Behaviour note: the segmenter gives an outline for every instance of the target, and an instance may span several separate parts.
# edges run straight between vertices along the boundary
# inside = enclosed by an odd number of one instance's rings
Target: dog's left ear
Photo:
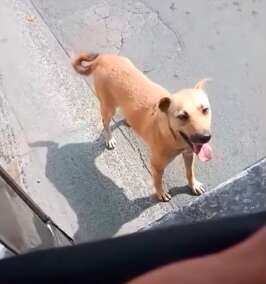
[[[204,79],[203,79],[199,81],[198,81],[194,87],[196,89],[200,89],[204,90],[207,82],[209,82],[213,80],[210,78],[206,78]]]
[[[159,104],[159,109],[163,112],[167,112],[168,109],[170,105],[171,101],[172,100],[168,97],[164,97],[160,99]]]

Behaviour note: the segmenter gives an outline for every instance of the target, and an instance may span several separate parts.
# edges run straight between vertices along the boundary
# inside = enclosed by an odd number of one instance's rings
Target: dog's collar
[[[167,116],[168,126],[168,127],[172,135],[174,140],[175,140],[176,143],[177,141],[177,136],[173,129],[172,128],[170,124],[169,116],[168,118]],[[193,148],[193,146],[190,141],[189,141],[187,137],[186,138],[182,132],[180,132],[181,137],[182,137],[187,144],[192,148]]]
[[[188,137],[181,131],[179,131],[179,132],[181,136],[188,145],[193,149],[193,145],[190,141]]]
[[[172,128],[170,124],[170,121],[168,116],[167,115],[168,127],[176,143],[177,140],[177,138],[176,134]]]
[[[173,138],[176,143],[177,143],[177,136],[175,132],[172,128],[170,122],[169,117],[167,114],[167,119],[168,127]],[[190,142],[185,139],[181,133],[180,131],[180,135],[184,140],[190,147],[194,147],[190,144]]]

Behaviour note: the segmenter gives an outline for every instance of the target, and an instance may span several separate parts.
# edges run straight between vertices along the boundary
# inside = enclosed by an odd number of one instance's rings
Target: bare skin
[[[181,262],[174,263],[161,268],[159,268],[136,279],[130,282],[130,284],[157,284],[161,283],[174,284],[178,283],[187,284],[254,284],[266,284],[266,226],[252,237],[236,246],[216,254],[204,257],[192,259]]]

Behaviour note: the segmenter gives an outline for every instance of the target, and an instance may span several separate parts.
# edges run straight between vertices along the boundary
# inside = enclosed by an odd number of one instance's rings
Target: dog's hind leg
[[[104,134],[106,148],[110,150],[115,148],[116,142],[115,138],[112,135],[112,133],[110,127],[110,123],[115,110],[114,108],[107,107],[102,101],[101,103],[101,109],[102,121],[104,129],[103,130],[103,136]]]

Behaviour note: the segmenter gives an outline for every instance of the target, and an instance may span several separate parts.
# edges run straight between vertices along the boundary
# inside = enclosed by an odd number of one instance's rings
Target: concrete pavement
[[[217,219],[250,214],[255,214],[261,212],[266,212],[266,192],[265,188],[266,180],[266,158],[263,158],[239,173],[225,182],[216,187],[207,194],[193,200],[189,203],[181,208],[168,213],[160,219],[146,227],[145,230],[164,226],[191,224],[191,223],[204,222]]]
[[[262,11],[266,8],[265,1],[232,2],[228,1],[185,1],[178,5],[172,1],[94,1],[36,0],[30,1],[6,0],[1,2],[0,17],[0,69],[1,79],[0,92],[1,110],[0,141],[1,162],[8,164],[11,160],[24,188],[59,225],[78,241],[97,239],[135,231],[158,219],[171,210],[182,207],[194,199],[184,187],[183,171],[179,161],[172,163],[167,170],[164,183],[176,195],[169,204],[158,204],[150,195],[150,187],[146,149],[140,140],[120,123],[113,127],[118,146],[113,152],[104,150],[97,102],[92,93],[89,83],[75,73],[69,63],[69,54],[82,50],[119,53],[128,56],[151,78],[172,91],[185,86],[190,86],[203,77],[211,77],[215,80],[208,87],[214,114],[213,132],[214,138],[212,143],[217,157],[206,165],[198,164],[198,177],[207,184],[209,190],[253,162],[265,155],[265,131],[263,126],[266,83],[263,77],[265,66],[262,62],[265,57],[265,18]]]
[[[265,26],[263,13],[265,6],[264,1],[248,1],[244,3],[237,1],[186,1],[182,4],[171,1],[136,1],[56,1],[33,0],[36,8],[55,36],[69,54],[81,50],[88,50],[119,53],[130,57],[136,65],[152,79],[173,91],[185,86],[190,86],[203,77],[212,77],[214,81],[210,84],[208,89],[214,112],[213,125],[214,136],[213,145],[217,158],[208,165],[200,165],[200,175],[205,183],[212,187],[237,173],[246,166],[254,162],[265,154],[265,134],[263,122],[264,116],[266,82],[264,81],[265,67],[261,62],[265,59]],[[166,180],[170,187],[182,181],[175,178],[183,173],[177,170],[177,164],[173,163],[173,167],[169,167],[169,174]],[[144,153],[142,145],[127,132],[128,137]]]

